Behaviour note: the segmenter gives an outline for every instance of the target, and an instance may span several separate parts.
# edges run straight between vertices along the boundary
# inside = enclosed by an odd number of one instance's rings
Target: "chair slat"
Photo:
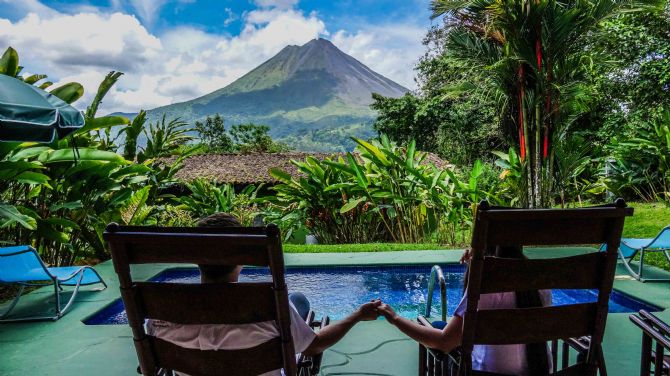
[[[581,304],[535,308],[526,308],[483,310],[478,311],[474,338],[473,343],[494,345],[509,344],[523,344],[548,341],[561,338],[578,337],[592,333],[595,323],[595,314],[597,307],[597,303],[585,303]]]
[[[515,219],[510,218],[492,219],[489,223],[487,245],[564,245],[587,244],[600,244],[606,242],[611,228],[609,217],[585,218],[560,218],[556,219],[536,218],[532,217]]]
[[[274,370],[283,368],[282,347],[279,337],[252,348],[237,350],[217,350],[203,351],[195,349],[186,349],[155,337],[149,337],[155,353],[156,366],[161,368],[179,371],[190,375],[207,376],[217,376],[221,375],[232,376],[254,376]]]
[[[582,376],[588,374],[589,365],[585,363],[578,363],[571,366],[567,367],[552,374],[552,376]]]
[[[134,288],[141,298],[143,314],[148,318],[167,321],[180,324],[247,324],[273,320],[276,318],[275,298],[272,283],[259,283],[189,284],[146,282],[135,282]],[[178,309],[174,307],[186,307]]]
[[[117,233],[141,233],[145,232],[156,233],[175,233],[198,234],[234,234],[238,235],[242,234],[255,235],[266,235],[267,231],[266,227],[227,226],[225,227],[169,227],[147,226],[124,226],[113,224],[107,229]]]
[[[161,233],[139,232],[135,233],[113,232],[107,232],[106,238],[110,244],[120,252],[125,252],[128,264],[157,263],[191,263],[200,264],[269,266],[268,250],[269,238],[262,235],[249,235],[186,233]],[[118,241],[122,246],[116,247]]]
[[[600,287],[606,256],[605,252],[593,252],[587,254],[555,259],[508,259],[492,257],[486,257],[483,264],[482,279],[480,290],[482,294],[488,293],[551,289],[594,289]]]
[[[575,220],[589,220],[609,218],[619,218],[623,216],[630,216],[633,212],[632,208],[608,204],[603,206],[580,208],[556,209],[531,209],[491,207],[478,213],[482,219],[486,218],[489,222],[496,221],[517,221],[531,221],[546,220],[553,221],[568,218]]]

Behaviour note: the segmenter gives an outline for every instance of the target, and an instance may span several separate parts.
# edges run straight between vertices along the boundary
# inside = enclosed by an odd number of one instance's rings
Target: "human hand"
[[[469,249],[465,249],[459,261],[460,261],[461,264],[465,263],[469,263],[472,257],[472,253],[471,249],[467,248]]]
[[[370,321],[378,319],[379,314],[377,310],[378,306],[382,304],[380,300],[376,299],[362,305],[357,309],[356,314],[357,318],[361,321]]]
[[[389,322],[393,324],[398,317],[397,313],[394,310],[391,306],[385,303],[381,303],[377,308],[378,313],[384,316]]]

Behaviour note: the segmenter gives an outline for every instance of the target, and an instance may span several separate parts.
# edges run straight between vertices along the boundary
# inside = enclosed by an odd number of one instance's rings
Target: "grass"
[[[411,243],[366,243],[364,244],[327,244],[329,245],[284,244],[283,249],[285,253],[332,253],[341,252],[345,253],[362,252],[384,252],[403,251],[426,250],[430,250],[453,249],[453,247],[446,246],[433,243],[419,243],[415,244]]]
[[[623,237],[632,238],[653,238],[666,226],[670,225],[670,207],[663,203],[630,203],[629,205],[634,208],[634,216],[626,219],[623,233]],[[670,270],[670,264],[661,253],[647,253],[645,256],[645,263],[649,265],[654,265],[666,270]]]

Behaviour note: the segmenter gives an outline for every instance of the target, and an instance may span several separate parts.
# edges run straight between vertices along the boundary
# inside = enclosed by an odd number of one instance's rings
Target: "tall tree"
[[[268,133],[270,128],[265,125],[261,125],[250,123],[245,124],[240,124],[232,126],[230,132],[232,137],[235,142],[235,146],[238,151],[242,153],[256,152],[267,153],[273,153],[291,150],[289,146],[280,142],[274,141]]]
[[[586,0],[577,2],[562,0],[482,0],[472,1],[432,0],[433,17],[445,16],[451,27],[446,36],[447,49],[450,56],[484,75],[488,76],[496,93],[504,122],[514,126],[527,183],[526,204],[530,207],[548,206],[554,155],[553,142],[568,132],[572,123],[588,109],[589,94],[585,82],[589,66],[599,58],[587,49],[603,21],[627,11],[656,7],[657,0]]]
[[[217,112],[213,117],[207,116],[204,122],[198,121],[195,122],[195,128],[200,138],[207,146],[209,152],[233,152],[233,143],[230,137],[226,131],[223,118]]]

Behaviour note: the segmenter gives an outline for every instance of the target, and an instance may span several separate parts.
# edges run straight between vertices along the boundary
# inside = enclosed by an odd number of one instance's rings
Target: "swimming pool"
[[[410,319],[425,312],[428,282],[431,266],[425,266],[373,266],[351,267],[299,267],[287,268],[286,279],[290,291],[300,291],[307,296],[318,317],[325,314],[336,320],[344,317],[363,303],[375,299],[380,299],[392,305],[399,314]],[[462,296],[464,269],[464,265],[442,265],[447,282],[447,314],[452,315]],[[83,321],[86,325],[127,324],[127,319],[122,301],[119,298]],[[615,291],[611,296],[609,309],[611,313],[636,312],[642,309],[657,312],[660,308],[637,300],[627,295]],[[561,305],[595,301],[598,297],[594,291],[584,290],[553,290],[552,295],[554,305]],[[150,280],[151,281],[181,283],[197,283],[199,279],[199,271],[195,269],[178,268],[165,270]],[[261,281],[269,279],[267,269],[253,268],[244,268],[240,281]],[[439,317],[439,287],[436,286],[433,301],[432,316]]]

